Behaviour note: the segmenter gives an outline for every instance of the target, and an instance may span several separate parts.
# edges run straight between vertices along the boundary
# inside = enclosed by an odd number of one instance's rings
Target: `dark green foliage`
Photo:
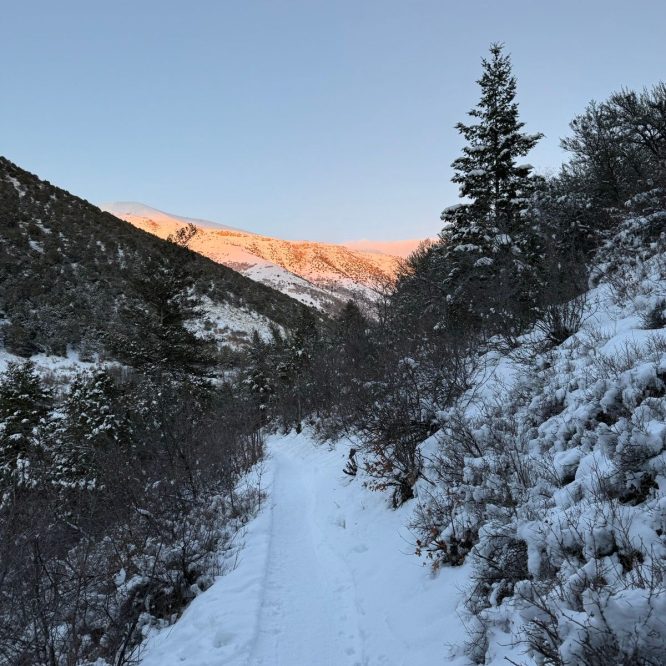
[[[467,142],[462,155],[452,163],[455,172],[452,181],[460,185],[460,194],[467,200],[443,211],[441,218],[446,224],[440,235],[442,247],[437,250],[438,260],[443,262],[442,286],[447,302],[447,320],[469,317],[490,328],[520,327],[525,316],[521,307],[526,283],[531,281],[532,263],[538,251],[529,219],[525,215],[534,186],[530,165],[517,164],[516,160],[527,155],[542,136],[525,134],[521,131],[524,125],[518,118],[518,107],[515,101],[516,81],[511,71],[511,64],[501,45],[491,45],[490,59],[483,59],[483,74],[479,81],[481,96],[479,103],[469,114],[476,122],[470,124],[458,123],[457,128]]]
[[[174,233],[168,235],[166,240],[181,247],[188,247],[192,239],[198,234],[199,230],[192,222],[188,222],[187,224],[180,228]]]
[[[42,425],[51,405],[52,398],[50,393],[42,384],[31,361],[20,364],[12,363],[0,377],[0,476],[3,487],[13,483],[25,484],[34,482],[34,473],[33,468],[39,457],[38,447],[39,445],[38,430]]]
[[[207,374],[215,360],[213,344],[201,339],[187,328],[188,320],[194,320],[199,313],[190,294],[193,286],[191,277],[180,267],[176,257],[170,261],[168,253],[166,258],[146,262],[147,274],[132,277],[132,285],[141,299],[124,303],[119,309],[123,325],[116,325],[108,337],[108,346],[115,357],[137,368],[149,369],[157,367],[166,368],[170,371],[194,374]]]
[[[332,329],[333,338],[341,356],[342,363],[348,367],[353,367],[371,353],[371,346],[368,339],[369,331],[369,324],[356,303],[350,300],[345,305],[341,311],[334,319]]]
[[[8,350],[27,357],[37,352],[65,354],[68,346],[77,348],[90,357],[107,354],[120,358],[123,348],[139,363],[163,363],[179,358],[185,367],[200,367],[207,362],[201,349],[191,358],[184,358],[183,348],[194,341],[174,319],[176,307],[195,296],[207,295],[214,302],[248,307],[281,326],[291,328],[303,309],[296,301],[187,249],[193,231],[187,228],[170,243],[139,230],[90,204],[27,173],[4,158],[0,158],[0,308],[7,320],[0,333]],[[167,330],[170,335],[178,329],[177,351],[170,357],[163,343]],[[127,349],[126,340],[129,335],[140,346],[137,350]],[[175,295],[175,288],[186,288],[188,292]],[[171,307],[171,314],[164,310],[166,301]],[[187,307],[180,316],[181,321],[186,318]],[[143,340],[136,338],[139,329]]]
[[[666,299],[660,299],[646,311],[643,317],[643,327],[648,330],[655,329],[660,329],[666,327]]]
[[[390,303],[389,308],[401,328],[409,330],[411,334],[422,333],[429,333],[438,328],[445,317],[447,302],[444,281],[447,276],[446,265],[443,260],[444,246],[440,243],[422,244],[405,262],[396,282],[395,288],[389,298]]]
[[[67,486],[79,485],[86,488],[95,488],[104,465],[100,464],[111,456],[128,457],[127,447],[135,431],[132,425],[130,415],[131,407],[127,397],[107,370],[100,369],[78,375],[73,381],[62,408],[64,418],[55,422],[50,435],[54,468],[53,473],[58,483]]]
[[[518,118],[518,106],[515,101],[516,80],[512,73],[510,59],[503,51],[503,45],[495,44],[490,47],[491,59],[483,59],[483,74],[478,83],[481,89],[481,97],[477,106],[468,113],[476,122],[470,124],[460,123],[456,126],[467,142],[462,155],[451,164],[455,171],[452,181],[460,185],[460,194],[471,201],[443,213],[442,219],[458,228],[479,226],[468,230],[472,235],[477,231],[510,234],[521,225],[521,213],[525,210],[531,190],[530,167],[516,164],[516,158],[525,157],[543,135],[539,134],[529,135],[521,132],[524,125]]]
[[[310,309],[304,307],[293,331],[277,345],[278,355],[275,366],[276,382],[280,388],[279,395],[281,399],[281,414],[284,429],[288,430],[292,425],[300,432],[303,418],[311,411],[310,407],[318,401],[312,394],[317,391],[311,370],[319,349],[319,334],[317,321]]]
[[[462,155],[451,164],[455,171],[452,181],[460,185],[461,203],[446,209],[440,217],[445,223],[438,241],[420,248],[407,261],[390,301],[404,329],[426,334],[445,329],[448,336],[464,337],[473,331],[486,337],[500,333],[508,339],[514,338],[532,320],[532,310],[538,290],[538,265],[544,254],[538,225],[531,213],[533,194],[543,181],[532,176],[530,166],[517,163],[537,144],[541,134],[524,134],[515,99],[517,82],[511,71],[511,63],[502,46],[496,44],[491,47],[490,59],[483,59],[483,74],[479,81],[481,96],[479,103],[469,114],[474,122],[457,124],[457,128],[466,140]]]

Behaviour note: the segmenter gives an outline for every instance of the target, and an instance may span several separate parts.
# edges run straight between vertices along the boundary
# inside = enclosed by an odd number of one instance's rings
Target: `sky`
[[[593,99],[602,100],[620,87],[643,88],[666,78],[666,3],[661,0],[472,0],[452,2],[445,0],[98,0],[3,0],[0,24],[1,85],[0,153],[24,168],[92,202],[138,201],[172,213],[211,220],[276,237],[340,242],[355,239],[398,239],[431,236],[440,229],[440,210],[456,202],[458,188],[450,183],[451,166],[463,144],[454,127],[477,102],[481,60],[492,41],[503,41],[512,56],[522,118],[530,131],[547,135],[528,158],[540,171],[556,171],[565,157],[558,145],[571,119]]]

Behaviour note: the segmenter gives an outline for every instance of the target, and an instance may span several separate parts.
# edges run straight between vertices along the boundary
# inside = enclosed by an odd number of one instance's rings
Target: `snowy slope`
[[[214,341],[219,345],[236,348],[250,342],[252,335],[256,331],[262,340],[268,341],[272,337],[271,327],[276,325],[271,320],[248,307],[232,305],[228,303],[216,303],[204,295],[199,302],[199,318],[187,322],[187,327],[201,338],[208,338]],[[279,331],[283,327],[277,326]]]
[[[424,242],[432,241],[434,239],[411,239],[392,241],[376,241],[364,239],[363,240],[347,241],[342,244],[353,250],[365,252],[391,255],[405,259],[416,250]]]
[[[460,610],[469,629],[468,648],[478,663],[494,666],[510,663],[533,666],[545,663],[576,664],[662,664],[666,644],[666,455],[666,264],[661,220],[652,227],[658,241],[647,243],[640,235],[651,231],[644,219],[630,220],[602,253],[595,286],[578,302],[580,315],[572,335],[559,345],[543,347],[540,330],[521,338],[521,344],[508,355],[488,352],[470,391],[440,415],[441,429],[428,444],[429,478],[436,480],[422,513],[418,530],[423,553],[436,567],[449,565],[449,554],[460,542],[459,535],[471,532],[473,545],[465,560],[473,579]],[[451,473],[450,460],[461,461]],[[544,662],[544,652],[555,656]]]
[[[400,266],[401,258],[417,247],[418,241],[387,243],[372,243],[364,241],[357,247],[353,244],[339,245],[305,241],[287,241],[260,235],[211,222],[172,215],[135,202],[103,203],[101,208],[163,239],[191,220],[201,231],[190,243],[191,249],[232,268],[255,280],[275,288],[304,303],[329,311],[352,297],[368,302],[376,298],[377,291],[393,280]]]
[[[470,574],[464,567],[445,571],[434,579],[414,557],[410,534],[404,528],[410,509],[388,512],[384,498],[363,488],[358,478],[351,482],[342,472],[347,450],[341,444],[335,451],[313,443],[306,435],[274,436],[270,441],[264,481],[269,492],[268,504],[248,528],[238,567],[197,598],[174,626],[149,637],[142,666],[353,666],[424,666],[440,662],[450,644],[459,642],[465,632],[456,613],[460,587]],[[467,664],[466,659],[451,656],[447,664]]]
[[[30,359],[35,365],[38,370],[43,376],[47,376],[54,386],[62,386],[66,385],[71,381],[71,377],[83,370],[87,370],[97,366],[98,364],[82,361],[77,353],[70,351],[66,357],[42,354],[33,355]],[[3,348],[0,348],[0,373],[5,372],[11,363],[22,363],[26,361],[25,358],[12,354]]]

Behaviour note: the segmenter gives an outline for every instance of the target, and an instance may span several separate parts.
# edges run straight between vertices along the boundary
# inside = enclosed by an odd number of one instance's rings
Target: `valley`
[[[3,6],[3,154],[0,158],[0,666],[666,666],[666,95],[663,3],[453,3],[345,2],[49,3],[37,0]]]

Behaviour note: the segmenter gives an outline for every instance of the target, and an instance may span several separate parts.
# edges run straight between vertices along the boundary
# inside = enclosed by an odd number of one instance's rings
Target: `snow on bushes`
[[[479,663],[506,663],[505,656],[523,664],[662,664],[666,644],[666,330],[644,325],[643,313],[661,309],[666,288],[663,253],[664,234],[644,220],[628,220],[616,244],[601,251],[611,274],[590,292],[580,330],[557,347],[531,355],[525,349],[545,349],[528,336],[514,354],[513,377],[507,383],[505,371],[483,381],[440,415],[441,429],[428,443],[426,476],[433,484],[419,487],[420,502],[412,521],[418,536],[417,549],[436,568],[471,560],[475,574],[467,594],[468,654]]]

